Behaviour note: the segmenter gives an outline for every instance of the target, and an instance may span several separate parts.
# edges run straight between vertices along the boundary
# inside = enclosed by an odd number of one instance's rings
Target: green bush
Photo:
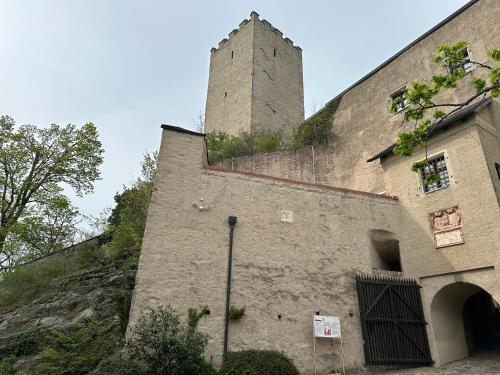
[[[245,351],[229,353],[228,358],[224,363],[220,371],[220,375],[238,375],[242,374],[249,375],[299,375],[298,371],[291,360],[281,353],[276,351],[258,350],[248,350]]]
[[[333,118],[341,99],[341,98],[326,104],[324,108],[316,113],[293,130],[291,143],[293,147],[298,147],[314,145],[327,144],[329,139]]]
[[[37,325],[30,328],[19,333],[12,337],[7,340],[7,347],[6,352],[10,355],[17,357],[33,354],[38,348],[38,345],[42,338],[42,333],[40,327]]]
[[[329,140],[333,118],[340,102],[341,97],[328,103],[322,109],[291,131],[291,134],[286,135],[281,131],[262,131],[242,132],[237,136],[231,135],[223,131],[218,131],[207,133],[206,137],[208,152],[208,159],[210,163],[214,163],[231,158],[262,152],[269,152],[282,149],[293,148],[315,145],[327,144]]]
[[[208,133],[206,136],[208,149],[208,158],[210,163],[213,163],[234,157],[252,154],[259,152],[269,152],[284,148],[286,143],[282,131],[255,131],[251,133],[243,132],[238,136],[234,136],[222,131]]]
[[[202,356],[208,341],[207,336],[197,331],[196,326],[200,318],[207,313],[207,309],[203,309],[200,313],[191,308],[189,312],[189,325],[181,324],[179,317],[171,306],[161,306],[141,317],[133,329],[131,338],[127,343],[127,348],[132,358],[136,359],[148,366],[150,375],[193,375],[198,373],[199,368],[206,365]]]
[[[125,356],[115,355],[102,360],[99,364],[94,370],[89,373],[89,375],[140,375],[141,373],[140,369],[136,362],[133,361]]]
[[[83,319],[75,325],[67,328],[56,329],[50,332],[43,338],[43,350],[40,354],[40,360],[34,371],[37,374],[52,375],[83,375],[94,369],[102,359],[106,358],[121,348],[121,343],[116,338],[117,322],[99,322],[95,320],[87,319]]]
[[[207,362],[201,363],[196,371],[196,375],[216,375],[219,373],[218,372],[210,363]]]
[[[13,356],[9,356],[4,358],[0,361],[0,375],[16,375],[16,371],[13,367],[16,362],[16,358]]]

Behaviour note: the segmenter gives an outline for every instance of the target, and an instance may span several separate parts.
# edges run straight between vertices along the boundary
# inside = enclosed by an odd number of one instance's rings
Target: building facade
[[[147,222],[131,312],[130,330],[144,311],[159,304],[172,304],[182,315],[191,307],[208,305],[212,314],[202,320],[200,328],[210,336],[207,358],[220,365],[222,355],[229,227],[228,216],[235,216],[231,304],[247,308],[243,319],[229,323],[229,349],[235,351],[249,348],[282,350],[291,357],[304,375],[314,373],[314,347],[318,374],[326,374],[341,367],[341,349],[338,340],[318,339],[313,346],[312,320],[315,313],[340,317],[346,367],[357,368],[373,364],[437,365],[466,357],[482,347],[500,345],[500,274],[500,104],[496,98],[480,98],[448,118],[433,132],[427,151],[433,167],[440,172],[440,183],[425,183],[425,171],[411,172],[412,164],[426,157],[423,149],[404,159],[391,153],[401,121],[401,114],[389,114],[389,100],[410,80],[424,80],[445,67],[432,63],[435,46],[466,39],[473,60],[494,65],[486,51],[500,47],[500,3],[495,0],[473,0],[335,98],[341,101],[332,120],[331,144],[242,157],[209,166],[203,135],[170,126],[163,126],[157,176]],[[207,130],[250,131],[263,128],[250,112],[254,98],[234,103],[235,122],[209,120],[209,106],[217,86],[211,83],[207,103]],[[459,102],[470,95],[470,81],[481,74],[473,68],[456,89],[448,92],[438,99]],[[214,54],[225,51],[224,46],[212,54],[211,71],[218,65],[220,76],[234,74],[232,69],[214,63]],[[270,27],[254,15],[235,35],[245,36],[244,27],[252,22],[259,27]],[[263,60],[251,69],[264,70],[267,64]],[[265,105],[256,111],[267,116]],[[303,101],[299,100],[298,112],[303,113]],[[294,127],[294,121],[278,128]]]

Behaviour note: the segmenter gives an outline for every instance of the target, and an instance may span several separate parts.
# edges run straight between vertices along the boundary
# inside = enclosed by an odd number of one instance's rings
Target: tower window
[[[498,178],[500,179],[500,165],[499,163],[495,163],[495,166]]]
[[[233,59],[234,55],[234,51],[231,51],[231,59]]]
[[[277,49],[275,48],[274,47],[273,52],[274,57],[276,57],[277,53]]]
[[[224,93],[224,98],[227,98],[227,92]]]

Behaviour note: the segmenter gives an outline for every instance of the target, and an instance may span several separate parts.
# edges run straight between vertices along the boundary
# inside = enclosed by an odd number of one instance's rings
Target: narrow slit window
[[[224,98],[227,98],[227,92],[224,93]]]
[[[500,181],[500,165],[499,163],[495,163],[495,166],[498,178]]]
[[[277,51],[275,47],[273,50],[273,56],[276,57],[277,53]]]
[[[234,57],[234,51],[231,51],[231,59],[235,58]]]

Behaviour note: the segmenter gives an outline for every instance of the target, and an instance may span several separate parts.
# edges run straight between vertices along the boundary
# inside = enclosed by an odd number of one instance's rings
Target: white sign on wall
[[[331,338],[341,338],[340,320],[339,317],[327,316],[314,315],[313,317],[314,333],[314,337]]]
[[[293,212],[290,210],[281,210],[281,222],[289,222],[289,223],[293,222]]]

